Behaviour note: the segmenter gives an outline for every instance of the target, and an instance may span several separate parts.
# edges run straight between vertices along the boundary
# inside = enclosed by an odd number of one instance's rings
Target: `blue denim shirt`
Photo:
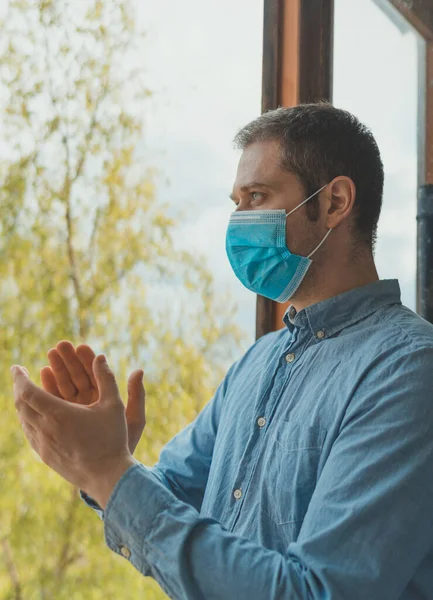
[[[164,447],[157,465],[150,469],[138,463],[132,466],[116,485],[103,517],[107,546],[126,557],[143,574],[155,578],[170,597],[178,599],[259,600],[290,599],[357,600],[433,599],[433,327],[401,305],[397,281],[379,281],[306,308],[295,315],[292,309],[285,314],[285,328],[259,339],[229,371],[213,398],[195,420]]]

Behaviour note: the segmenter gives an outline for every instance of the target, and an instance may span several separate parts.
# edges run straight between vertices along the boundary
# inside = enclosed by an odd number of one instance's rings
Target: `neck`
[[[322,265],[317,265],[313,262],[307,275],[303,283],[298,291],[292,298],[290,302],[295,308],[297,312],[309,306],[351,290],[374,282],[379,279],[373,257],[370,252],[368,255],[360,257],[355,261],[339,265],[335,263],[326,268]]]

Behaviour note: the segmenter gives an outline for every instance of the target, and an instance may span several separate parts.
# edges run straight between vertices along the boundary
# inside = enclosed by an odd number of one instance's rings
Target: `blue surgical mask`
[[[312,262],[311,257],[325,241],[332,230],[330,229],[315,249],[306,257],[299,256],[291,253],[286,244],[286,218],[315,196],[325,188],[326,184],[288,213],[284,210],[262,210],[236,211],[231,215],[226,236],[226,249],[229,260],[234,272],[243,285],[253,292],[281,303],[285,302],[292,297],[302,282]]]

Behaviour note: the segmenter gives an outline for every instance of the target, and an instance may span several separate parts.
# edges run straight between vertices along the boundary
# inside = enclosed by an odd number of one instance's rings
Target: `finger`
[[[128,383],[128,397],[126,411],[126,415],[128,423],[134,423],[141,424],[144,428],[145,422],[145,390],[143,384],[143,370],[136,370],[129,376]]]
[[[99,398],[102,403],[107,402],[121,402],[121,400],[117,384],[115,377],[108,364],[104,355],[99,355],[95,357],[93,364],[93,368],[99,392]]]
[[[47,355],[50,365],[55,377],[57,386],[63,398],[68,399],[74,398],[77,394],[77,389],[72,381],[68,370],[57,348],[55,348],[48,351]]]
[[[91,381],[82,363],[76,354],[75,347],[68,341],[62,341],[57,344],[57,348],[70,375],[72,382],[77,389],[82,392],[90,390],[92,386]]]
[[[55,396],[63,398],[57,386],[56,379],[52,370],[50,366],[47,366],[40,370],[40,377],[43,388],[48,392]]]
[[[11,369],[14,385],[14,392],[15,404],[18,410],[22,410],[22,403],[31,407],[34,411],[40,415],[44,415],[58,410],[61,405],[61,400],[40,388],[33,383],[22,369],[15,364]]]
[[[97,385],[95,377],[93,371],[93,362],[96,355],[90,346],[83,344],[76,347],[76,354],[78,358],[83,366],[95,389],[97,389]]]

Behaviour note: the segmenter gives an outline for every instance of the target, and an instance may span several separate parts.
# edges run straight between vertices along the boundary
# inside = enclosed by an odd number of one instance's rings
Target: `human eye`
[[[250,194],[251,197],[254,202],[259,202],[264,200],[266,195],[264,193],[255,191],[252,191]]]

